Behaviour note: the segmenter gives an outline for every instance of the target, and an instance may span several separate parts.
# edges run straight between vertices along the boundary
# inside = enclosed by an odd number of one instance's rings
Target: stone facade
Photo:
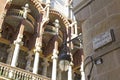
[[[86,80],[119,80],[120,78],[120,53],[119,55],[120,47],[120,35],[119,37],[120,31],[120,0],[91,0],[91,2],[85,7],[76,13],[77,20],[80,22],[83,22],[81,26],[82,28],[83,37],[84,51],[86,59],[85,62],[85,70]],[[114,35],[113,33],[114,40],[111,42],[101,47],[96,50],[93,49],[93,40],[94,38],[102,33],[104,33],[112,28],[113,30]],[[90,79],[87,78],[88,74],[89,75],[92,64],[92,62],[90,58],[88,58],[87,59],[88,56],[92,56],[94,62],[99,57],[103,59],[103,63],[98,65],[93,63],[93,66]],[[87,0],[82,0],[85,1]]]
[[[22,79],[29,80],[51,80],[72,80],[72,78],[75,80],[80,79],[80,65],[82,60],[83,52],[82,45],[82,41],[77,37],[81,36],[80,37],[82,36],[78,31],[76,19],[72,9],[72,0],[1,0],[0,7],[0,80],[6,77],[15,80],[17,79],[22,80]],[[63,47],[65,43],[68,44],[64,47],[67,47],[66,54],[69,54],[71,59],[68,65],[68,70],[65,72],[59,69],[59,55],[62,54]]]

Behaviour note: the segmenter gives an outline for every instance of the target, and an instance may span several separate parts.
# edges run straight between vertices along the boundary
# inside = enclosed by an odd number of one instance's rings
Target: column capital
[[[22,40],[23,36],[22,34],[18,34],[18,36],[16,40],[15,39],[14,44],[18,44],[23,45],[23,44]]]
[[[59,52],[58,50],[54,49],[53,50],[53,55],[56,54],[60,53]]]
[[[20,40],[16,40],[15,39],[14,44],[18,44],[23,45],[23,42]]]
[[[58,57],[57,53],[56,55],[54,55],[50,58],[54,59],[57,59]]]
[[[40,52],[38,53],[42,52],[41,48],[40,43],[36,43],[34,52]]]
[[[70,66],[73,66],[74,65],[72,61],[70,62]]]
[[[58,57],[58,55],[59,51],[55,49],[53,51],[52,59],[57,59]]]
[[[41,39],[43,38],[37,37],[36,39],[35,48],[34,52],[41,52],[42,50],[41,51],[42,45],[42,40]]]

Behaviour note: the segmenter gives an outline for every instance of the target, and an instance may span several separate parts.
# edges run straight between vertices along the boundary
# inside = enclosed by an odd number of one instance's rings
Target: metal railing
[[[0,62],[0,76],[11,80],[11,79],[14,80],[49,80],[51,79],[44,76],[36,74],[34,74],[31,72],[29,72],[25,70],[15,67],[11,67],[10,65],[6,64]]]

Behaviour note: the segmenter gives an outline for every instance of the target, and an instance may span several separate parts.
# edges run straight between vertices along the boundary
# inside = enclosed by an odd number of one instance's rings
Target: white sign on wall
[[[112,32],[114,31],[110,30],[108,31],[107,31],[103,33],[100,34],[93,39],[93,49],[95,50],[113,41],[113,39]]]

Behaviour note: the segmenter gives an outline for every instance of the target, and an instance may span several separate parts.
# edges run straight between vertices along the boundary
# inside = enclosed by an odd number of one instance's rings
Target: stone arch
[[[57,11],[53,10],[50,10],[50,13],[54,15],[58,15],[62,20],[66,27],[69,26],[70,23],[69,22],[67,18],[62,15],[62,14]],[[38,8],[39,13],[43,13],[43,8],[40,1],[36,0],[30,0],[34,5],[36,8],[37,10]]]
[[[62,20],[64,24],[66,27],[69,26],[70,23],[69,23],[68,19],[63,16],[62,14],[57,11],[53,10],[50,10],[50,13],[54,15],[58,15]]]

